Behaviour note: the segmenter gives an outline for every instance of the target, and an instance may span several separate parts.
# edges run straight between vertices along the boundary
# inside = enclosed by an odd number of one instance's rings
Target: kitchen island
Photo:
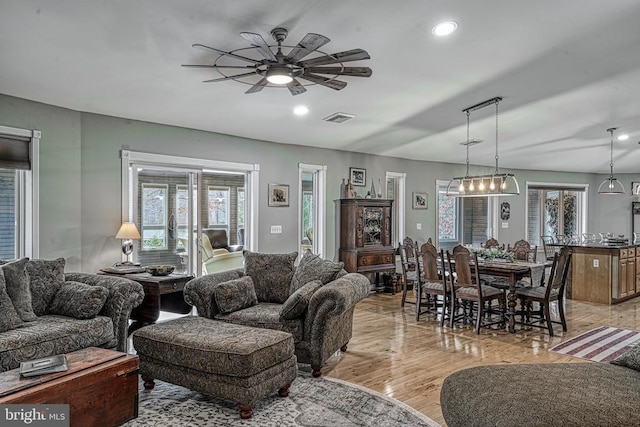
[[[640,246],[626,244],[614,245],[592,244],[571,245],[572,251],[571,299],[611,305],[638,296],[640,292]]]

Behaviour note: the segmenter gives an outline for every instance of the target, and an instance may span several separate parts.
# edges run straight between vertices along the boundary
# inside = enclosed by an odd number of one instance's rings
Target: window
[[[19,171],[7,169],[0,169],[0,258],[5,259],[10,259],[17,258],[16,253],[16,196],[15,198],[17,181],[16,175]]]
[[[580,237],[585,230],[585,223],[586,187],[552,186],[547,186],[541,184],[527,185],[527,240],[541,245],[540,236],[555,236],[560,235],[570,237]]]
[[[459,198],[452,196],[447,196],[446,191],[439,191],[438,196],[438,239],[440,242],[445,241],[459,241]]]
[[[207,191],[208,221],[208,228],[226,229],[229,234],[229,194],[230,192],[228,187],[221,187],[209,186]]]
[[[390,200],[393,200],[392,209],[393,209],[392,218],[392,245],[397,246],[400,242],[405,234],[405,193],[406,173],[402,172],[395,172],[387,171],[385,175],[386,185],[385,197]]]
[[[167,185],[151,184],[142,184],[142,205],[142,250],[148,250],[167,249],[167,224],[168,220],[167,215],[167,198],[168,189]]]
[[[244,188],[237,188],[237,225],[238,229],[244,228],[245,224],[245,192]]]
[[[38,181],[39,147],[40,131],[29,130],[0,126],[0,258],[9,259],[24,257],[38,258]]]
[[[313,214],[314,210],[313,205],[313,195],[312,191],[303,191],[302,208],[302,230],[303,234],[301,237],[302,240],[309,239],[309,234],[312,233],[313,227]],[[311,244],[311,241],[308,243]]]
[[[176,214],[177,236],[180,239],[188,239],[188,212],[189,214],[188,186],[184,185],[176,185],[176,193],[175,210]]]

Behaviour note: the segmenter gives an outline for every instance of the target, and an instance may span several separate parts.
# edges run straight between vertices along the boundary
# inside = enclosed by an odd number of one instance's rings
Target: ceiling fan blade
[[[315,74],[311,74],[306,72],[299,76],[299,77],[329,88],[336,90],[340,90],[347,86],[347,83],[345,82],[320,76]]]
[[[311,33],[307,33],[304,37],[298,44],[298,45],[291,50],[285,59],[285,62],[294,63],[298,61],[312,52],[316,50],[330,41],[330,39],[326,37],[319,34]]]
[[[203,83],[216,82],[235,79],[241,77],[252,76],[256,74],[255,72],[251,72],[249,73],[239,74],[237,75],[214,79],[208,80],[203,81]]]
[[[277,62],[277,59],[261,35],[255,33],[245,32],[241,32],[240,35],[248,41],[253,46],[257,48],[258,50],[266,59]]]
[[[200,47],[211,50],[221,55],[223,55],[235,58],[243,61],[250,62],[256,64],[261,64],[261,61],[256,60],[242,56],[229,52],[207,46],[200,44],[193,44],[192,47]]]
[[[286,85],[292,95],[295,96],[303,93],[306,92],[306,88],[302,85],[301,86],[300,82],[295,79],[293,79],[293,81]]]
[[[309,72],[321,74],[343,75],[347,76],[368,77],[372,76],[372,70],[368,67],[306,67],[305,70]]]
[[[245,94],[249,94],[258,92],[262,90],[266,85],[267,87],[268,82],[266,78],[263,78],[245,92]]]
[[[361,49],[352,49],[354,50],[345,51],[329,55],[325,55],[315,58],[310,59],[305,61],[302,61],[298,64],[304,67],[322,65],[361,60],[370,59],[369,54],[365,51]]]
[[[193,64],[183,64],[180,66],[184,67],[199,68],[220,68],[241,69],[254,69],[257,67],[249,65],[245,66],[229,66],[215,65]]]

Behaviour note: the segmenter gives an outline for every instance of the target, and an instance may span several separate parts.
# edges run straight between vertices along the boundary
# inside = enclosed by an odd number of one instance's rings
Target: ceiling
[[[609,173],[609,126],[631,135],[627,141],[614,141],[614,172],[637,173],[640,160],[640,3],[636,0],[481,0],[405,0],[392,2],[379,0],[192,0],[185,2],[174,0],[3,0],[0,4],[0,93],[83,111],[205,130],[280,143],[306,145],[404,158],[465,163],[466,117],[462,109],[499,95],[504,99],[499,105],[499,158],[501,167],[603,173]],[[183,68],[181,64],[211,63],[217,55],[190,46],[196,42],[228,51],[249,46],[239,32],[258,32],[271,44],[270,30],[279,25],[290,31],[285,44],[294,45],[308,32],[319,33],[332,40],[320,49],[328,54],[358,48],[368,51],[372,59],[344,64],[372,67],[371,78],[342,77],[349,85],[340,92],[313,84],[304,94],[293,97],[286,88],[268,87],[256,94],[243,94],[249,86],[233,81],[201,83],[220,76],[215,70]],[[488,107],[471,113],[470,137],[486,141],[470,148],[471,164],[495,165],[495,107]],[[458,31],[446,38],[435,38],[430,31],[437,22],[450,19],[459,22]],[[353,114],[357,117],[341,124],[324,122],[323,118],[337,112]],[[305,117],[293,116],[292,109],[302,103],[311,109]]]

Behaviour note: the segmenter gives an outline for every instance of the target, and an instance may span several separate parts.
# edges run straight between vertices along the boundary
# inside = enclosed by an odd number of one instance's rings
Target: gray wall
[[[0,94],[0,125],[42,130],[40,181],[40,257],[45,258],[65,257],[68,271],[77,270],[91,272],[120,260],[120,241],[114,238],[121,221],[121,185],[119,152],[122,148],[161,154],[260,164],[259,250],[266,252],[287,252],[297,250],[297,236],[298,162],[327,165],[327,259],[335,256],[335,213],[334,200],[338,198],[341,180],[348,177],[349,166],[367,169],[367,187],[356,187],[356,191],[366,193],[372,179],[384,181],[385,171],[407,172],[406,233],[421,241],[435,235],[436,213],[435,181],[464,174],[464,165],[414,161],[387,157],[272,143],[189,129],[79,112]],[[519,179],[522,195],[506,198],[511,204],[511,218],[507,229],[498,229],[494,236],[503,242],[513,242],[525,236],[525,201],[524,189],[525,181],[590,184],[588,229],[595,232],[606,231],[630,235],[630,196],[598,196],[595,191],[605,175],[513,170]],[[291,206],[286,208],[267,207],[267,185],[272,182],[290,184]],[[429,193],[428,210],[412,210],[410,196],[413,191],[425,191]],[[618,175],[626,186],[639,179],[637,175]],[[283,225],[283,234],[269,234],[270,225]],[[472,167],[472,174],[491,173],[492,168]],[[416,230],[416,223],[422,223],[422,230]]]

